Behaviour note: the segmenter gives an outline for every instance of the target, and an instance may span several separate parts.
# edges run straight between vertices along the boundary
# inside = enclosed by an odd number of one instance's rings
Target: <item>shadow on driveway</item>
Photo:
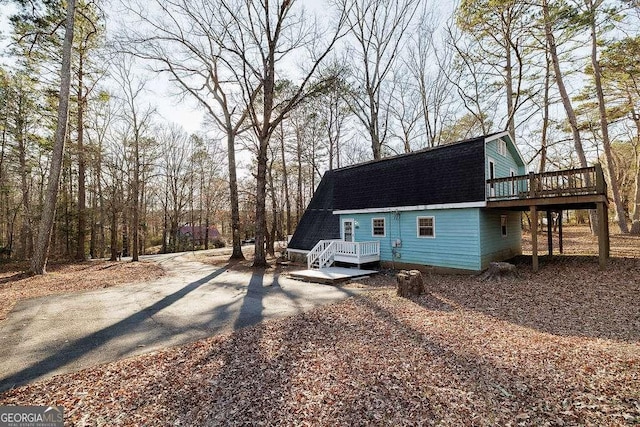
[[[60,349],[42,360],[31,365],[10,376],[0,380],[0,392],[16,386],[28,383],[60,368],[78,359],[84,355],[99,348],[111,340],[122,337],[134,332],[135,328],[155,314],[166,308],[208,282],[226,271],[228,266],[224,266],[206,276],[191,283],[138,312],[98,331],[69,343],[65,345]],[[126,353],[126,350],[120,352]]]

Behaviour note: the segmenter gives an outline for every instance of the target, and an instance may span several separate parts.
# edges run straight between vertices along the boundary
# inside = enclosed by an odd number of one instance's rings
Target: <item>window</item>
[[[511,195],[516,195],[516,182],[515,178],[516,174],[515,170],[511,169],[510,170],[510,175],[512,179],[511,182]]]
[[[497,141],[497,143],[498,153],[501,155],[506,157],[507,155],[507,149],[506,142],[503,140],[501,139]]]
[[[431,238],[435,237],[435,221],[434,217],[417,217],[417,237],[422,238]]]
[[[507,223],[508,225],[507,218],[508,218],[507,215],[501,215],[501,233],[502,237],[506,237],[507,235]]]
[[[384,237],[385,235],[385,219],[383,218],[373,218],[372,221],[372,236],[377,237]]]

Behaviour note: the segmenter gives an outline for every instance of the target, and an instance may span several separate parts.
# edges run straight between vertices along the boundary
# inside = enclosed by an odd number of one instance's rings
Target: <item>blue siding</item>
[[[491,261],[501,261],[522,253],[521,244],[521,238],[522,234],[521,225],[521,212],[490,210],[482,209],[479,215],[480,233],[481,237],[480,242],[481,251],[482,269],[487,268]],[[501,215],[507,215],[507,236],[502,236],[501,223]]]
[[[486,145],[486,177],[489,178],[489,158],[495,161],[495,177],[497,178],[510,176],[510,171],[513,170],[516,175],[525,175],[525,168],[511,143],[506,138],[502,138],[507,142],[507,149],[506,156],[499,153],[498,150],[498,140],[489,141]]]
[[[341,225],[343,219],[353,219],[358,223],[355,232],[355,241],[361,242],[379,240],[381,248],[381,260],[451,268],[464,269],[477,271],[481,269],[479,220],[479,210],[475,208],[465,208],[463,209],[448,209],[398,212],[398,213],[349,214],[341,215]],[[432,216],[435,220],[435,238],[417,238],[417,220],[418,216]],[[372,218],[385,218],[385,237],[372,237]],[[392,243],[397,239],[401,239],[401,247],[393,248]]]
[[[511,176],[512,171],[514,175],[523,175],[526,173],[524,164],[517,151],[511,142],[509,138],[503,137],[503,138],[491,141],[485,144],[485,158],[486,177],[488,180],[491,176],[490,171],[490,162],[493,161],[494,165],[494,177],[498,178]],[[496,190],[500,195],[515,194],[521,191],[525,191],[524,182],[519,183],[520,188],[500,188]],[[505,141],[507,149],[505,155],[499,152],[498,146],[500,140]],[[487,196],[493,195],[492,191],[487,185]]]

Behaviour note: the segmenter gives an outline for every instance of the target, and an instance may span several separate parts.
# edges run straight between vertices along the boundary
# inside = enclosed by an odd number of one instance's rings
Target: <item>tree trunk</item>
[[[569,121],[574,142],[574,146],[580,162],[581,167],[588,167],[587,162],[582,143],[576,115],[571,103],[570,97],[567,92],[560,66],[555,39],[551,27],[547,0],[543,0],[543,10],[544,16],[545,34],[549,50],[553,65],[556,83],[561,96],[562,102]],[[588,182],[587,185],[592,184]]]
[[[84,103],[85,101],[83,93],[83,56],[81,52],[79,59],[78,71],[77,116],[77,139],[78,161],[78,205],[77,203],[78,215],[77,248],[75,258],[81,261],[86,260],[85,248],[86,234],[86,204],[85,173],[86,169],[85,162],[85,157],[83,141],[84,133]]]
[[[132,237],[133,242],[132,249],[132,262],[136,262],[139,261],[139,225],[140,221],[139,202],[140,180],[139,181],[140,167],[139,144],[139,133],[137,128],[134,138],[134,166],[133,189],[132,195],[133,199]],[[134,121],[136,127],[139,125]]]
[[[548,51],[545,55],[546,62],[545,69],[545,73],[543,97],[543,116],[541,140],[539,172],[542,173],[546,170],[547,151],[548,141],[547,143],[549,123],[549,102],[550,80],[551,66]]]
[[[31,256],[30,249],[30,240],[32,240],[30,204],[30,189],[26,156],[26,132],[25,125],[22,118],[18,117],[17,126],[17,139],[19,166],[20,171],[22,218],[22,222],[19,233],[19,250],[17,254],[17,259],[25,259]]]
[[[285,199],[286,217],[286,233],[287,235],[292,233],[291,208],[291,204],[289,192],[288,173],[286,162],[285,153],[285,145],[284,130],[282,121],[280,126],[281,130],[281,148],[281,156],[283,171],[283,179]]]
[[[509,34],[505,34],[505,57],[506,63],[505,67],[506,75],[506,96],[507,112],[509,119],[507,124],[507,128],[512,138],[515,138],[515,121],[514,114],[515,116],[513,101],[514,97],[513,82],[513,71],[511,47]]]
[[[404,297],[406,298],[423,294],[425,290],[422,274],[419,270],[413,270],[409,271],[403,270],[396,275],[397,287],[397,296]]]
[[[227,132],[228,167],[229,171],[229,184],[231,211],[232,245],[232,253],[230,259],[235,260],[244,260],[245,258],[242,252],[240,234],[240,223],[239,202],[236,170],[235,149],[235,134],[232,132]],[[228,120],[227,121],[227,130],[233,129]]]
[[[635,162],[636,166],[634,201],[634,204],[632,218],[632,224],[630,232],[636,235],[640,235],[640,115],[632,108],[632,115],[636,128]]]
[[[267,156],[268,140],[269,136],[263,133],[260,137],[259,144],[259,150],[257,160],[256,191],[256,211],[255,219],[256,223],[255,248],[255,252],[253,264],[254,267],[267,267],[268,265],[266,258],[265,246],[266,224],[266,184],[267,162]]]
[[[52,229],[54,221],[60,174],[62,165],[68,118],[71,72],[71,52],[73,43],[74,29],[75,0],[68,0],[66,16],[65,35],[62,50],[61,84],[59,96],[59,102],[54,145],[51,160],[51,166],[46,196],[38,231],[37,243],[31,262],[31,272],[35,274],[44,274],[45,272]]]
[[[580,166],[584,168],[588,166],[581,139],[576,115],[571,103],[571,100],[567,92],[560,66],[555,39],[552,29],[549,13],[548,0],[542,0],[543,15],[544,19],[545,35],[553,65],[555,79],[571,129],[574,142],[574,146],[580,162]],[[592,210],[590,211],[591,225],[591,232],[596,235],[597,214]],[[590,186],[592,182],[588,174],[585,179],[587,185]]]
[[[117,213],[114,205],[111,215],[110,241],[110,261],[117,261],[118,257],[118,236],[117,217]]]
[[[302,214],[304,210],[303,197],[302,167],[302,142],[300,133],[298,128],[296,132],[297,149],[296,153],[297,165],[297,186],[296,209],[296,225],[300,221]]]
[[[275,256],[275,242],[277,234],[277,225],[278,221],[277,210],[276,196],[272,170],[273,170],[273,163],[272,161],[268,171],[269,183],[269,188],[271,195],[271,208],[272,220],[270,234],[269,232],[270,238],[267,247],[267,253],[270,255]]]
[[[596,7],[594,7],[592,0],[585,0],[585,3],[589,9],[591,34],[592,43],[591,58],[597,95],[603,146],[606,159],[609,182],[609,187],[612,192],[617,219],[618,224],[622,233],[628,233],[628,229],[626,220],[624,207],[621,199],[619,186],[615,171],[615,160],[612,153],[610,140],[608,130],[608,121],[604,96],[601,78],[601,69],[597,57],[597,48],[596,15]]]

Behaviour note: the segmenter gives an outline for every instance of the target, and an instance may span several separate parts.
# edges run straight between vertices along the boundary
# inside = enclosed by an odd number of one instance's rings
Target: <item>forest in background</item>
[[[593,0],[461,0],[451,14],[440,10],[435,0],[328,0],[321,11],[302,2],[285,0],[258,3],[250,0],[168,1],[4,0],[0,3],[14,5],[0,72],[0,243],[3,255],[18,259],[31,259],[39,245],[38,232],[52,184],[57,186],[49,252],[50,257],[83,259],[141,254],[151,247],[167,252],[210,246],[208,240],[192,242],[179,231],[186,224],[207,229],[215,225],[233,248],[233,258],[242,257],[241,239],[255,238],[255,265],[264,265],[276,242],[292,233],[325,170],[436,146],[492,132],[510,130],[533,172],[603,164],[609,186],[612,216],[621,232],[640,233],[640,2]],[[170,103],[194,102],[205,115],[200,131],[189,134],[183,128],[160,117],[153,100],[168,94],[149,94],[155,75],[167,75],[174,88]],[[64,129],[64,149],[60,158],[55,157],[56,131],[60,129],[59,107],[65,76],[61,71],[65,41],[70,41],[68,126]],[[50,172],[60,165],[60,179]]]

